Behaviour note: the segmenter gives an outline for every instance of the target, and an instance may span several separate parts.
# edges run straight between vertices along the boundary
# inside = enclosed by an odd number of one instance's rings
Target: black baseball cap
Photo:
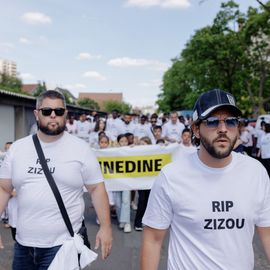
[[[221,108],[227,108],[236,116],[241,116],[242,113],[235,103],[235,99],[232,94],[229,93],[219,89],[214,89],[200,95],[195,104],[193,112],[193,121],[195,121],[202,120],[206,118],[214,111]]]

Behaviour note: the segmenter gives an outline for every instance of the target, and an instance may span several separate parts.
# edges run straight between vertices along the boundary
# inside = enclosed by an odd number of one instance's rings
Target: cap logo
[[[230,104],[235,106],[235,101],[233,97],[233,96],[227,94],[227,97]]]

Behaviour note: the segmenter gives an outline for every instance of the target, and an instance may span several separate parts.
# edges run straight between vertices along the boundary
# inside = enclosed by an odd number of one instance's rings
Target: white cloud
[[[165,71],[169,66],[169,64],[160,62],[161,61],[153,60],[141,59],[137,59],[126,57],[122,57],[124,58],[118,58],[112,59],[108,61],[108,65],[116,67],[124,67],[122,68],[129,67],[140,67],[145,66],[150,68],[151,69],[159,71]]]
[[[84,77],[91,78],[97,80],[102,81],[106,80],[106,77],[102,75],[98,72],[94,71],[88,71],[84,73],[83,76]]]
[[[48,43],[48,41],[47,37],[43,36],[39,36],[39,39],[38,39],[40,43],[45,43],[43,44]]]
[[[19,38],[19,42],[23,44],[30,44],[31,43],[30,40],[24,37],[20,37],[22,38]]]
[[[169,64],[167,63],[165,63],[157,61],[152,61],[150,64],[150,68],[157,71],[162,71],[162,72],[166,71],[169,67]]]
[[[79,53],[79,55],[75,58],[78,60],[86,60],[99,59],[103,57],[100,55],[92,55],[89,53]]]
[[[83,84],[79,83],[78,83],[74,85],[75,88],[84,89],[87,87]]]
[[[20,74],[20,77],[24,80],[33,80],[35,78],[32,74],[28,73],[24,73]]]
[[[42,13],[38,12],[28,12],[24,14],[23,14],[22,18],[26,23],[33,24],[50,24],[52,21],[50,17]]]
[[[2,52],[6,53],[11,51],[11,50],[15,48],[15,47],[13,43],[5,42],[1,42],[0,45],[0,52]]]
[[[156,80],[152,80],[148,82],[143,82],[138,85],[145,88],[153,88],[153,87],[155,88],[159,88],[162,82],[161,79],[154,79]]]
[[[75,89],[73,88],[78,89],[84,89],[87,87],[85,85],[80,83],[75,83],[77,84],[70,84],[64,85],[64,88],[69,89]]]
[[[109,60],[108,65],[118,67],[131,67],[145,66],[149,64],[149,61],[145,59],[137,59],[126,57],[122,57],[124,58],[117,58]]]
[[[126,4],[128,6],[135,6],[145,8],[156,6],[163,8],[176,8],[183,9],[187,8],[191,5],[190,0],[128,0]]]

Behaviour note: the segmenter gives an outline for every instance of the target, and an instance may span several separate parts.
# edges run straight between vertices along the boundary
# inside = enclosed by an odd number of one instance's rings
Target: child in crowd
[[[185,128],[182,132],[180,146],[180,148],[184,151],[189,153],[193,153],[197,151],[197,149],[192,143],[192,133],[191,129],[187,128]]]
[[[131,232],[130,217],[130,191],[126,190],[124,191],[117,191],[113,192],[114,196],[115,203],[117,216],[119,224],[119,228],[124,230],[123,231],[127,233]],[[120,147],[127,146],[128,146],[128,139],[126,135],[125,134],[121,134],[117,137],[117,141]]]
[[[104,134],[106,133],[104,132],[103,134],[101,131],[98,137],[98,142],[100,150],[101,149],[105,149],[109,147],[110,145],[110,140],[108,136]],[[115,206],[113,193],[111,191],[107,191],[108,195],[110,208],[111,216],[113,218],[117,217],[116,216]],[[96,222],[99,226],[99,221],[100,220],[96,219]]]
[[[150,192],[150,190],[139,190],[138,193],[139,194],[138,201],[138,208],[136,213],[134,225],[134,229],[137,231],[141,231],[143,230],[142,223],[142,219],[146,209]],[[141,139],[140,137],[139,144],[142,145],[151,145],[152,143],[150,138],[148,137],[142,137]]]

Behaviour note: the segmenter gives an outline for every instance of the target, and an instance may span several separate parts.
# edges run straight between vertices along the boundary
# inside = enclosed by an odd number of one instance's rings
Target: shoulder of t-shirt
[[[94,153],[88,143],[87,143],[83,140],[79,138],[78,137],[68,133],[69,132],[65,132],[65,136],[64,141],[65,145],[70,149],[73,149],[74,153],[75,153],[79,154],[82,160],[83,160],[91,155],[94,155]]]
[[[169,163],[162,168],[163,173],[166,175],[169,173],[173,172],[174,174],[176,171],[178,172],[182,170],[186,170],[187,168],[185,164],[189,162],[191,160],[192,156],[195,153],[188,153],[184,151],[179,150],[175,156],[173,161]]]
[[[240,162],[244,164],[242,165],[246,167],[246,168],[250,167],[252,169],[256,168],[254,167],[263,168],[263,165],[256,159],[245,154],[234,152],[232,152],[233,158],[234,158],[236,162]]]
[[[18,147],[23,145],[23,144],[31,142],[34,146],[34,143],[32,139],[32,136],[34,135],[29,135],[27,136],[17,140],[13,143],[12,144],[11,146],[14,148],[14,147]]]
[[[72,146],[79,148],[84,148],[88,147],[88,144],[83,140],[79,138],[78,137],[68,133],[68,132],[65,131],[64,133],[64,137],[65,143],[69,143],[67,145],[67,147],[74,147]]]

